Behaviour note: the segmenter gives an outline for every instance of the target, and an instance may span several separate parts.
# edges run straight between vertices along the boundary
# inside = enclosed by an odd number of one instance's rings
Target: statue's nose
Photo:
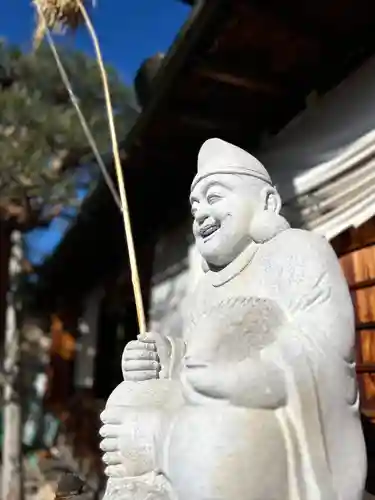
[[[202,224],[209,216],[208,211],[207,213],[207,208],[205,205],[201,205],[197,210],[194,215],[195,219],[198,224]]]

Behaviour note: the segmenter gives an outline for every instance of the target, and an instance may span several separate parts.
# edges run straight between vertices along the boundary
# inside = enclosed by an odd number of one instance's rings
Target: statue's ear
[[[275,188],[271,186],[264,186],[261,191],[261,198],[264,210],[278,214],[280,213],[281,208],[282,204],[281,199],[279,194]]]
[[[285,218],[280,215],[280,212],[282,204],[281,199],[276,189],[271,186],[264,186],[261,191],[261,205],[252,218],[249,231],[251,237],[255,243],[260,244],[270,240],[282,231],[290,228],[289,224]]]

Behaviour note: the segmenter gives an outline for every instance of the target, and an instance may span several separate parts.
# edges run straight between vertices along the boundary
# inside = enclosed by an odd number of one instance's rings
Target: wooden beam
[[[325,44],[331,44],[336,41],[338,34],[332,25],[328,25],[324,15],[316,16],[312,18],[311,13],[304,5],[293,1],[285,2],[281,2],[278,0],[254,0],[250,2],[246,0],[238,2],[237,15],[242,17],[246,17],[250,22],[257,23],[265,16],[269,17],[268,23],[278,24],[300,39],[304,39],[308,43],[316,45]]]
[[[369,373],[374,374],[375,372],[375,363],[364,363],[360,364],[357,364],[356,367],[356,373],[360,374],[364,374]]]
[[[375,287],[375,278],[371,278],[373,279],[369,279],[358,282],[350,285],[349,288],[352,291],[361,290],[366,288]]]
[[[209,118],[196,116],[185,114],[177,117],[178,121],[180,121],[184,124],[194,128],[201,128],[209,130],[217,130],[221,128],[217,121],[208,119]]]
[[[187,113],[176,116],[176,119],[186,125],[193,128],[204,129],[211,132],[216,131],[233,133],[239,130],[242,121],[233,122],[218,120],[209,116],[201,116],[190,113]]]
[[[252,79],[227,72],[220,71],[216,71],[212,69],[202,67],[196,70],[195,73],[202,78],[208,78],[218,82],[248,90],[252,92],[256,92],[279,96],[285,93],[284,89],[268,82],[263,82],[257,79]]]
[[[355,331],[373,330],[375,335],[375,322],[371,321],[370,322],[358,323],[355,328],[357,330]]]

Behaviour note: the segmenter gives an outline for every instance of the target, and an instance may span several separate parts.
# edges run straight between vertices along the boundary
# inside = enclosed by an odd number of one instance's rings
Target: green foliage
[[[25,200],[38,200],[38,206],[54,206],[61,203],[65,205],[75,201],[74,174],[80,166],[92,162],[92,153],[67,91],[62,82],[51,52],[48,46],[42,45],[36,53],[24,53],[15,47],[0,41],[0,209],[6,207],[9,202],[22,206]],[[100,151],[104,153],[110,151],[110,140],[101,80],[95,60],[79,52],[60,48],[59,52],[76,96]],[[131,127],[137,115],[131,90],[123,84],[118,75],[112,68],[107,68],[118,134],[118,138],[123,138]]]

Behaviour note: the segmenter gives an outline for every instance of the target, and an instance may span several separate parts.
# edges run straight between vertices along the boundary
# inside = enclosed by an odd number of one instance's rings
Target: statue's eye
[[[207,197],[207,202],[211,205],[221,200],[220,196],[216,195],[217,194],[212,194]]]

